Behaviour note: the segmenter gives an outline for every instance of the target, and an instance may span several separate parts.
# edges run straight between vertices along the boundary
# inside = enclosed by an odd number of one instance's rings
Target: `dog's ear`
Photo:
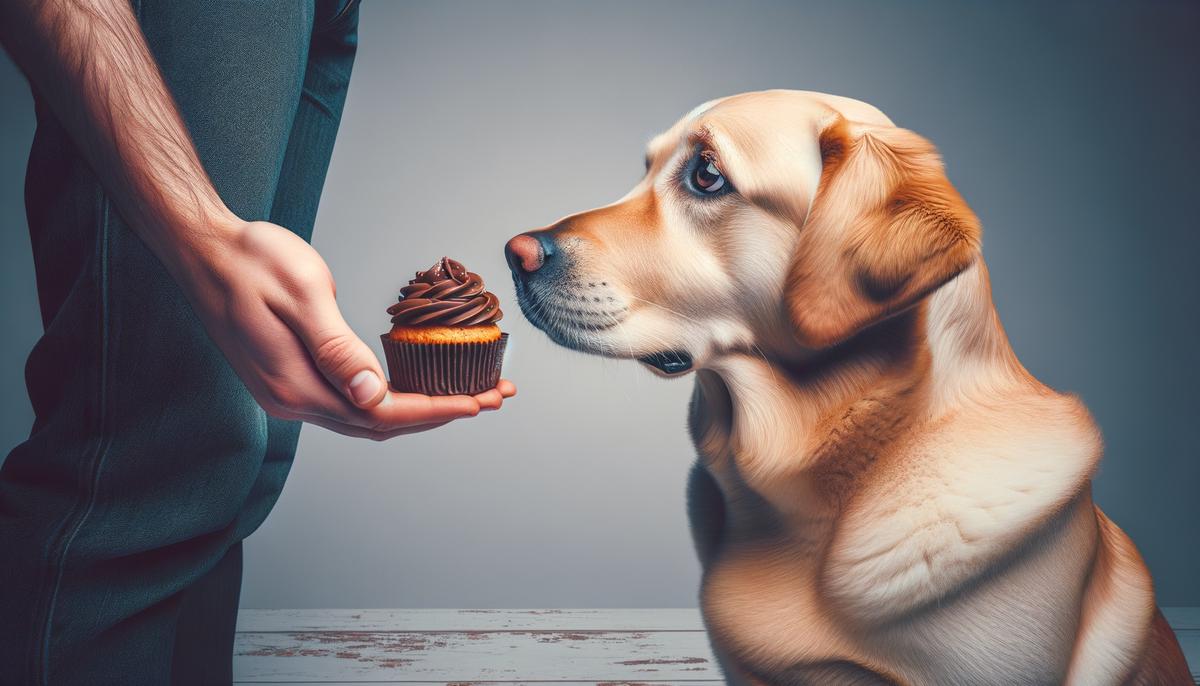
[[[800,343],[817,349],[840,342],[875,322],[906,309],[964,270],[978,256],[981,234],[979,222],[946,177],[938,153],[928,141],[910,131],[893,127],[862,125],[835,116],[821,129],[820,142],[823,170],[812,209],[802,230],[786,284],[786,304]]]

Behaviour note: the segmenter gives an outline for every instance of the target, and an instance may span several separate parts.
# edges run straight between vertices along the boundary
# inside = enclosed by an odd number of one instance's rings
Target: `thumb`
[[[387,386],[380,363],[374,353],[347,325],[331,294],[318,303],[310,303],[305,312],[292,327],[307,348],[315,364],[329,382],[358,407],[367,408],[377,405],[386,394]]]

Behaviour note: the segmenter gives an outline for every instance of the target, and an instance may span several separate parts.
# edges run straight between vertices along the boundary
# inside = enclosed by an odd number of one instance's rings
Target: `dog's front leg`
[[[721,543],[725,517],[724,499],[716,481],[704,466],[698,462],[691,469],[687,486],[687,510],[694,546],[702,568],[707,568]]]
[[[726,682],[730,686],[775,686],[768,682],[753,675],[749,672],[734,663],[733,659],[723,654],[714,645],[713,652],[722,671]]]

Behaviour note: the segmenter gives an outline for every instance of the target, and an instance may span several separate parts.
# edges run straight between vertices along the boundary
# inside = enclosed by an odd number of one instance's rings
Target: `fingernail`
[[[367,370],[363,370],[354,376],[349,384],[349,391],[354,401],[359,404],[364,404],[374,399],[378,394],[381,388],[381,382],[378,376],[373,371]]]

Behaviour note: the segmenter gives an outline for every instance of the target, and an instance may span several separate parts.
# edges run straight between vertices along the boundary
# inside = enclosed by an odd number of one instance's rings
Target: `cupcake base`
[[[435,326],[419,325],[415,326],[397,325],[387,334],[391,339],[402,342],[439,344],[452,343],[478,343],[496,341],[502,333],[494,323],[484,325],[456,326]]]
[[[398,392],[420,393],[427,395],[474,395],[494,388],[499,380],[508,333],[502,333],[496,340],[485,342],[417,343],[394,340],[388,333],[381,336],[389,370],[391,388]]]

